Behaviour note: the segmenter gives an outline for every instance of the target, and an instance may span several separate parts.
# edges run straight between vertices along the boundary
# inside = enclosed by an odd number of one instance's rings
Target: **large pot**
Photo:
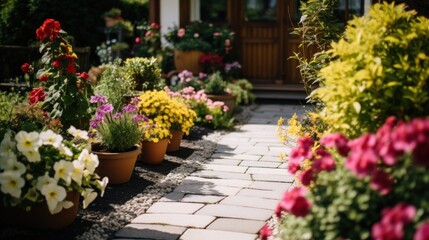
[[[180,148],[181,141],[183,136],[183,132],[182,131],[174,130],[172,132],[171,130],[172,136],[172,138],[171,138],[169,143],[167,147],[167,152],[173,152],[179,150]]]
[[[109,184],[120,184],[128,182],[131,178],[138,155],[141,153],[141,149],[140,145],[136,145],[132,150],[125,152],[116,153],[106,152],[93,151],[93,153],[97,155],[99,160],[99,166],[97,167],[95,172],[102,178],[106,176],[109,178]]]
[[[155,165],[161,164],[164,159],[168,144],[168,139],[162,139],[157,142],[147,141],[143,141],[142,144],[141,157],[141,161],[146,164]]]
[[[195,50],[190,51],[174,50],[174,62],[176,69],[176,71],[181,72],[185,70],[191,71],[193,74],[197,74],[203,71],[202,64],[199,62],[200,58],[205,54],[201,51]]]
[[[207,98],[211,99],[213,101],[219,101],[224,102],[227,107],[229,108],[228,112],[231,116],[233,114],[236,103],[236,95],[228,94],[219,95],[215,95],[207,94]]]
[[[54,230],[63,228],[71,224],[75,219],[77,215],[80,195],[78,191],[68,191],[66,198],[67,201],[71,201],[73,204],[72,208],[64,209],[60,212],[56,214],[50,214],[46,201],[36,204],[32,207],[30,211],[26,211],[20,208],[16,207],[4,207],[0,203],[0,224],[7,224],[29,228],[39,229]]]

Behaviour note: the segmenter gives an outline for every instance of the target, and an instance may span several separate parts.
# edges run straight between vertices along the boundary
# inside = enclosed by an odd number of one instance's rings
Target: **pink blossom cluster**
[[[383,209],[381,214],[382,216],[381,220],[373,225],[371,233],[373,240],[382,240],[386,239],[393,240],[402,240],[404,236],[404,232],[403,229],[405,224],[411,223],[416,214],[416,209],[414,206],[401,202],[391,208],[388,207]],[[416,240],[416,237],[413,238]]]
[[[224,69],[226,73],[227,73],[234,69],[241,69],[242,67],[239,62],[236,61],[231,63],[227,63],[224,65]]]
[[[194,80],[193,75],[193,73],[187,70],[184,70],[178,74],[179,79],[179,83],[182,84],[186,84],[184,83],[190,82]]]

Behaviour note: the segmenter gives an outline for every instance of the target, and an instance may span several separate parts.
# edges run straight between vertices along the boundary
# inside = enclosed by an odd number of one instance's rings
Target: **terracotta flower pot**
[[[128,182],[130,180],[138,156],[141,152],[141,147],[138,145],[136,145],[133,150],[125,152],[116,153],[106,152],[101,152],[93,151],[93,153],[97,155],[99,160],[99,166],[97,167],[95,172],[102,178],[106,176],[109,178],[109,184],[120,184]]]
[[[229,94],[219,95],[215,95],[207,94],[207,97],[213,101],[219,101],[224,102],[227,107],[229,108],[228,112],[231,116],[233,114],[236,103],[236,95]]]
[[[179,150],[181,141],[183,136],[183,132],[182,131],[174,130],[172,132],[171,130],[172,136],[172,138],[171,138],[169,143],[167,147],[167,152],[171,152]]]
[[[181,72],[185,70],[191,71],[193,74],[197,74],[202,71],[202,66],[200,62],[199,63],[200,58],[205,54],[201,51],[195,50],[190,51],[174,50],[174,62],[176,69],[176,71]]]
[[[161,163],[164,159],[168,144],[168,139],[163,139],[157,142],[145,141],[142,142],[142,151],[141,160],[146,164],[157,165]]]
[[[20,208],[16,207],[4,207],[0,203],[0,213],[1,211],[0,222],[2,224],[8,224],[30,228],[39,229],[54,230],[63,228],[71,224],[75,219],[77,215],[79,203],[79,199],[80,195],[78,191],[71,191],[67,193],[66,200],[70,201],[74,204],[71,208],[65,209],[58,213],[52,215],[49,211],[48,207],[45,201],[37,204],[32,207],[30,211],[26,211]]]

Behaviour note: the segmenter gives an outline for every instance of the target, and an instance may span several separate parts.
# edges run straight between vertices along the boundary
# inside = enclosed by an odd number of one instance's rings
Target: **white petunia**
[[[6,194],[10,194],[12,196],[16,198],[20,198],[21,196],[22,190],[21,190],[24,185],[25,185],[25,181],[18,172],[10,171],[5,171],[7,172],[0,173],[0,179],[1,191]]]
[[[61,144],[58,148],[58,149],[60,153],[61,154],[71,157],[73,156],[73,152],[67,147],[63,144]]]
[[[73,181],[75,181],[80,187],[82,180],[82,178],[85,166],[84,163],[81,162],[77,160],[75,160],[71,163],[73,164],[73,172],[72,170],[71,177]]]
[[[10,155],[10,157],[7,161],[4,168],[6,172],[8,170],[16,172],[20,175],[24,174],[26,171],[26,166],[22,163],[18,161],[15,155]],[[13,156],[15,157],[12,157]]]
[[[33,151],[39,147],[39,133],[35,132],[32,132],[28,133],[24,131],[20,131],[17,135],[16,133],[15,139],[17,143],[17,147],[19,151],[24,152]]]
[[[83,209],[86,209],[89,205],[90,203],[94,201],[97,196],[97,192],[94,192],[93,189],[87,188],[81,194],[83,197],[84,198],[83,203]]]
[[[50,177],[49,177],[48,173],[45,173],[45,175],[40,177],[38,177],[36,187],[40,192],[42,188],[46,185],[48,185],[52,183],[56,183],[55,179]]]
[[[39,143],[42,145],[51,145],[57,148],[61,145],[63,138],[61,135],[55,133],[51,130],[49,130],[41,132],[39,137],[40,141]]]
[[[97,181],[100,186],[101,191],[100,196],[103,197],[104,195],[105,190],[109,181],[108,177],[104,177],[101,181],[99,180],[97,180]]]
[[[49,183],[51,184],[44,185],[41,190],[42,195],[46,197],[45,198],[50,212],[52,215],[53,213],[57,207],[59,202],[63,201],[66,197],[66,191],[63,187],[59,186],[55,183]]]
[[[73,202],[69,201],[61,201],[63,202],[59,202],[56,208],[51,212],[52,214],[56,214],[60,212],[64,209],[68,209],[72,207],[74,205]]]
[[[67,130],[72,136],[74,136],[75,139],[80,139],[87,140],[89,139],[88,134],[88,132],[81,130],[77,129],[73,126],[69,126],[71,127]]]
[[[78,161],[82,162],[85,166],[87,170],[91,173],[92,173],[96,170],[95,169],[99,164],[98,156],[92,153],[88,153],[90,152],[86,149],[84,149],[81,153],[79,157],[78,156]]]
[[[59,160],[61,161],[55,163],[53,169],[54,167],[55,172],[54,179],[56,179],[58,181],[59,179],[63,179],[66,183],[68,186],[71,182],[71,175],[74,168],[73,163],[68,161],[63,160]]]
[[[29,162],[40,162],[41,160],[41,156],[37,148],[29,150],[28,151],[24,151],[22,152],[25,157],[26,157]]]
[[[13,152],[16,146],[16,144],[13,140],[12,142],[11,133],[10,131],[9,131],[5,133],[2,141],[0,144],[0,156],[4,155],[5,153],[6,155],[9,154],[11,152]]]

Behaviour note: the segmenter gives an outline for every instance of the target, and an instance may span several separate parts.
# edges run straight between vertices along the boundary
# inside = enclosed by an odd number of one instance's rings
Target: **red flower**
[[[76,66],[74,65],[76,64],[70,63],[69,63],[66,68],[66,72],[69,73],[75,73],[77,70]]]
[[[259,232],[261,237],[260,240],[266,240],[272,235],[272,231],[268,226],[266,223],[260,230]]]
[[[81,78],[86,81],[87,80],[89,76],[88,73],[84,72],[80,73],[77,73],[77,77],[78,76]]]
[[[322,138],[320,142],[323,146],[330,148],[336,147],[337,149],[339,154],[345,157],[347,156],[350,150],[349,146],[348,145],[348,139],[343,135],[339,133],[333,133],[335,134],[330,134]]]
[[[48,82],[48,80],[49,80],[47,75],[42,75],[38,80],[42,82]]]
[[[61,66],[61,62],[60,59],[55,59],[52,64],[53,67],[59,68]]]
[[[353,154],[347,158],[346,163],[346,168],[347,168],[351,171],[356,174],[357,177],[362,178],[372,174],[375,171],[378,157],[372,149],[367,149],[369,150],[359,150],[355,152],[353,152]]]
[[[314,160],[313,167],[316,172],[325,171],[333,171],[335,168],[335,161],[332,157],[330,153],[323,149],[320,148],[316,150],[316,154],[320,157],[318,157]]]
[[[301,174],[299,179],[301,183],[305,186],[309,186],[311,183],[311,182],[314,178],[314,173],[313,169],[308,169],[304,171]]]
[[[21,67],[22,72],[25,74],[29,72],[32,68],[32,66],[30,64],[26,63],[24,63]]]
[[[306,190],[301,187],[297,187],[285,193],[282,200],[281,199],[280,205],[281,209],[291,213],[296,216],[298,217],[302,217],[306,216],[309,212],[311,205],[309,201],[305,198]]]
[[[39,87],[37,88],[33,88],[31,92],[30,91],[29,99],[29,103],[32,104],[38,103],[39,101],[43,101],[45,99],[46,95],[43,90],[43,87]]]
[[[410,223],[413,219],[416,213],[416,209],[414,206],[403,203],[400,203],[395,206],[391,208],[386,208],[382,210],[382,217],[381,221],[373,225],[371,235],[374,240],[383,240],[387,239],[392,240],[402,240],[404,235],[403,229],[404,225]]]
[[[379,191],[381,195],[385,195],[389,193],[391,191],[393,184],[393,180],[392,180],[390,175],[387,173],[381,170],[376,170],[373,175],[371,180],[371,184],[370,185],[372,189]]]
[[[295,174],[299,169],[300,171],[300,165],[301,161],[297,159],[294,159],[290,158],[288,162],[288,172],[292,174]],[[292,152],[294,150],[293,148]]]
[[[413,240],[425,240],[429,239],[429,222],[424,222],[426,223],[421,224],[417,229],[414,235]]]
[[[41,27],[40,27],[36,30],[36,34],[37,38],[38,39],[42,42],[48,37],[51,41],[59,36],[59,33],[61,29],[61,26],[59,22],[54,20],[55,19],[46,19]]]
[[[138,44],[142,43],[141,42],[141,38],[140,37],[136,37],[135,39],[135,43]]]

